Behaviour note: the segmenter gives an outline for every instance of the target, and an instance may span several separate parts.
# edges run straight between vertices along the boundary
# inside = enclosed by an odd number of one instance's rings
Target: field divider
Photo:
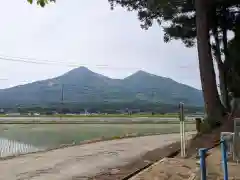
[[[90,121],[92,120],[86,121],[77,120],[73,121],[61,121],[63,120],[55,121],[47,121],[41,120],[25,121],[21,121],[17,120],[13,121],[9,120],[5,121],[0,120],[0,124],[178,124],[178,122],[176,121],[141,121],[106,121]],[[186,122],[186,124],[195,124],[192,122]]]

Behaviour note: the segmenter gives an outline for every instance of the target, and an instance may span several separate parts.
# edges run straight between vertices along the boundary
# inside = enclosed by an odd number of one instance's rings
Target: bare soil
[[[187,150],[187,157],[197,156],[198,150],[200,148],[210,148],[219,145],[220,140],[220,136],[221,132],[233,132],[234,126],[234,121],[232,120],[226,120],[224,124],[220,127],[215,129],[208,133],[204,134],[202,134],[195,137],[197,138],[192,139],[188,145]]]
[[[219,180],[223,180],[223,179],[222,162],[221,163],[222,157],[220,147],[217,147],[211,150],[211,154],[206,158],[207,176],[207,177],[209,180],[213,180],[217,179]],[[228,170],[229,180],[239,180],[240,178],[240,173],[239,168],[240,170],[240,164],[237,164],[237,162],[230,162],[229,160],[228,165]],[[231,156],[230,158],[232,158]]]
[[[198,172],[198,170],[196,162],[192,159],[172,158],[165,158],[160,161],[156,163],[145,171],[143,171],[136,176],[130,179],[131,180],[187,180],[191,178],[195,178]]]

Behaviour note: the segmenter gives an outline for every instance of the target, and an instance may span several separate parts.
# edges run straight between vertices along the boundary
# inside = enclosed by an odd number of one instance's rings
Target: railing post
[[[201,176],[201,180],[207,180],[206,169],[206,155],[207,149],[205,148],[201,148],[199,149],[200,163]]]
[[[201,131],[201,118],[195,118],[196,126],[196,128],[198,135]]]
[[[222,165],[224,176],[224,180],[228,180],[228,172],[227,159],[226,144],[225,140],[222,139],[221,142],[221,146],[222,160]]]

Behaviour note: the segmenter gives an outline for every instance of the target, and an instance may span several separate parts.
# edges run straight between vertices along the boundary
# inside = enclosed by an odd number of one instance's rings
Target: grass
[[[134,114],[130,115],[124,114],[104,114],[88,115],[70,115],[64,114],[66,115],[53,115],[59,117],[59,116],[66,117],[90,117],[88,118],[95,117],[107,117],[105,118],[110,117],[108,118],[117,117],[133,118],[136,117],[154,117],[171,118],[177,118],[178,116],[178,114],[154,114],[156,115],[148,114]]]
[[[179,123],[175,124],[76,124],[47,124],[23,124],[19,125],[15,124],[2,124],[0,127],[0,138],[6,138],[10,140],[16,140],[24,143],[31,144],[37,147],[53,148],[58,147],[64,144],[70,144],[74,143],[78,144],[86,140],[91,140],[103,137],[106,138],[115,137],[119,137],[123,136],[127,134],[135,134],[139,135],[150,134],[158,134],[175,133],[179,132]],[[195,130],[195,124],[186,124],[186,130],[188,131]]]
[[[157,117],[152,118],[152,117],[147,118],[135,117],[130,118],[120,117],[108,118],[110,117],[96,117],[92,116],[88,118],[88,116],[68,116],[59,117],[57,116],[53,117],[51,116],[47,117],[41,116],[37,116],[39,117],[10,117],[0,118],[0,124],[174,124],[179,123],[179,118]],[[185,123],[189,123],[196,123],[195,122],[193,117],[186,117]]]
[[[58,120],[16,120],[8,120],[0,121],[0,124],[50,124],[54,125],[61,124],[82,124],[112,124],[114,125],[121,124],[125,125],[130,124],[164,124],[162,125],[171,124],[179,124],[179,121],[173,120],[159,120],[137,121],[130,121],[114,120],[110,121],[106,119],[100,121],[98,120],[74,120],[64,119],[60,120],[56,119]],[[194,121],[188,121],[190,120],[186,121],[185,120],[185,124],[194,124]]]
[[[177,113],[174,113],[170,114],[154,114],[156,115],[148,114],[134,114],[130,115],[124,114],[104,114],[88,115],[71,115],[65,114],[59,115],[47,115],[42,117],[61,117],[78,118],[91,118],[96,117],[94,118],[101,117],[109,118],[120,117],[128,118],[141,117],[153,117],[170,118],[178,118],[178,114]],[[0,114],[0,117],[11,117],[11,115],[7,116],[9,115]],[[22,115],[20,116],[13,116],[16,117],[30,117],[26,115]]]

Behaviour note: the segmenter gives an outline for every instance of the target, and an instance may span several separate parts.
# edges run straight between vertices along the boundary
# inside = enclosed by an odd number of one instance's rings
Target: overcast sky
[[[138,70],[144,70],[148,72],[162,76],[169,77],[175,80],[201,89],[198,67],[196,48],[188,49],[180,42],[175,41],[166,45],[163,41],[163,31],[156,25],[147,31],[141,29],[140,24],[135,13],[126,11],[120,7],[113,11],[111,11],[107,0],[90,0],[86,1],[78,0],[57,0],[57,3],[50,5],[43,9],[34,5],[29,5],[26,0],[0,0],[1,4],[0,9],[0,21],[1,25],[0,32],[0,88],[4,88],[57,76],[62,74],[75,67],[83,65],[87,67],[91,70],[113,78],[123,78],[133,73]],[[27,58],[29,59],[24,61],[47,62],[52,61],[53,65],[47,64],[36,64],[3,60],[2,57]]]

